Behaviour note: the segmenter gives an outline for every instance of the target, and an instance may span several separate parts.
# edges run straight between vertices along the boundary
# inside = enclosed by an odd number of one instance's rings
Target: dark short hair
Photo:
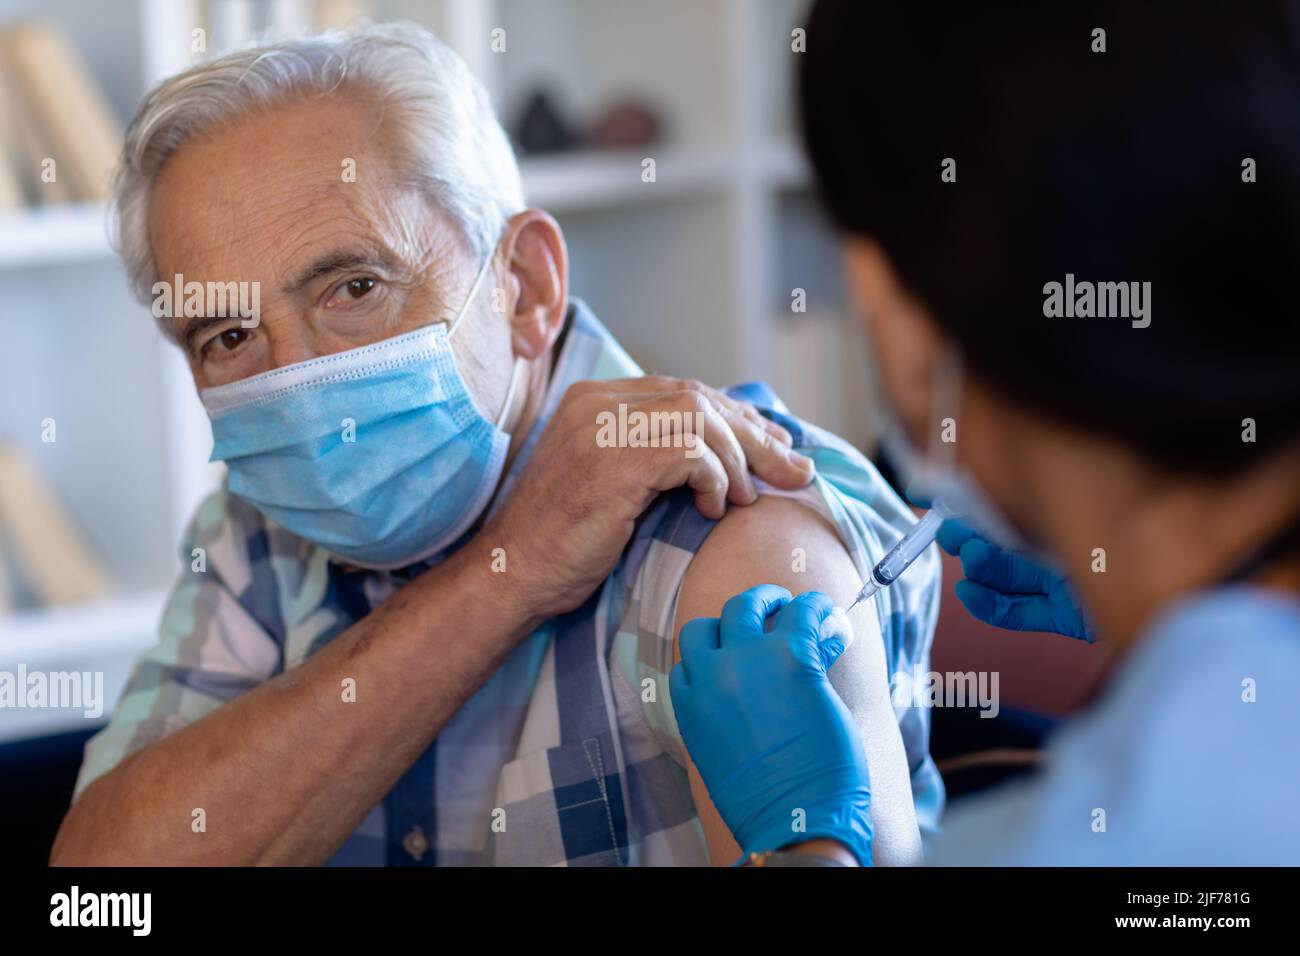
[[[1024,7],[820,0],[811,14],[799,80],[803,132],[824,204],[840,229],[878,239],[907,287],[960,345],[972,374],[1007,397],[1053,418],[1123,440],[1153,459],[1206,474],[1236,471],[1300,434],[1300,13],[1293,2],[1074,5],[1057,1]],[[1137,329],[1123,318],[1049,318],[1044,316],[1044,285],[1070,274],[1088,282],[1151,282],[1151,326]],[[1242,442],[1243,418],[1256,421],[1256,443]],[[941,181],[941,162],[956,160],[956,182]],[[1105,52],[1093,52],[1095,28],[1105,29]],[[1257,182],[1242,181],[1247,157],[1255,162]]]

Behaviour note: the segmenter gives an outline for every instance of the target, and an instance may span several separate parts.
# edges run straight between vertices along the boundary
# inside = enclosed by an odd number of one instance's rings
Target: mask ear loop
[[[945,408],[952,409],[950,416],[956,425],[962,390],[962,362],[959,352],[953,347],[944,344],[936,357],[934,373],[935,382],[931,390],[932,401],[930,410],[931,426],[925,463],[929,479],[936,483],[945,473],[952,474],[956,469],[956,455],[955,442],[946,442],[941,439]]]
[[[513,362],[510,381],[503,405],[494,426],[499,430],[504,430],[503,425],[511,407],[520,377],[519,373],[523,363],[523,358],[516,356]]]
[[[495,253],[495,246],[485,259],[479,270],[462,306],[460,311],[449,327],[447,334],[448,340],[458,330],[491,267]],[[522,362],[521,357],[516,357],[513,363],[511,376],[504,402],[494,426],[500,431],[510,410],[518,384]]]
[[[941,485],[945,475],[951,484],[965,492],[959,494],[959,500],[947,503],[970,509],[955,514],[982,526],[980,530],[987,535],[996,536],[1001,547],[1021,553],[1059,571],[1060,565],[1052,556],[1030,544],[957,460],[956,442],[943,442],[940,437],[944,408],[949,409],[951,418],[956,424],[964,382],[964,366],[961,354],[957,347],[949,346],[942,349],[936,360],[933,417],[929,457],[935,462],[935,476]]]
[[[495,245],[493,250],[488,254],[480,268],[462,306],[455,319],[450,323],[447,334],[448,338],[455,334],[468,312],[470,306],[473,302],[482,283],[489,271],[495,254]]]

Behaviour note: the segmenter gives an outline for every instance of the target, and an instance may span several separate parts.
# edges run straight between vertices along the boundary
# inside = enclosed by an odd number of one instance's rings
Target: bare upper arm
[[[691,563],[684,580],[674,619],[674,663],[679,657],[676,636],[685,622],[697,617],[716,617],[730,596],[760,583],[779,584],[795,594],[810,590],[825,591],[841,606],[850,603],[860,583],[852,561],[832,526],[811,508],[791,498],[764,496],[752,507],[731,508],[710,534]],[[831,682],[853,714],[863,738],[872,777],[875,862],[885,865],[919,863],[921,851],[906,757],[889,696],[889,682],[878,620],[873,606],[861,605],[850,614],[856,639],[830,672]],[[741,851],[717,813],[694,766],[687,765],[691,788],[714,865],[729,865],[737,859]]]

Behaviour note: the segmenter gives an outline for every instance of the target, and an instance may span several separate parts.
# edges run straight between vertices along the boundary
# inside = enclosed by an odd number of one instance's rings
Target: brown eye
[[[238,347],[247,338],[247,334],[244,330],[236,328],[237,329],[229,329],[217,336],[217,340],[221,347],[228,351],[232,351]]]
[[[348,294],[354,299],[359,299],[371,291],[376,284],[376,280],[370,277],[363,277],[350,280],[345,287]]]

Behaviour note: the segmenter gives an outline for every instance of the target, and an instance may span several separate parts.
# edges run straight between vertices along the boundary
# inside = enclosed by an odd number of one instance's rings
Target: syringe
[[[952,512],[940,501],[936,501],[933,506],[897,543],[876,565],[854,601],[846,610],[850,610],[858,604],[874,595],[879,590],[890,586],[929,546],[935,539],[941,525],[945,519],[952,516]]]

